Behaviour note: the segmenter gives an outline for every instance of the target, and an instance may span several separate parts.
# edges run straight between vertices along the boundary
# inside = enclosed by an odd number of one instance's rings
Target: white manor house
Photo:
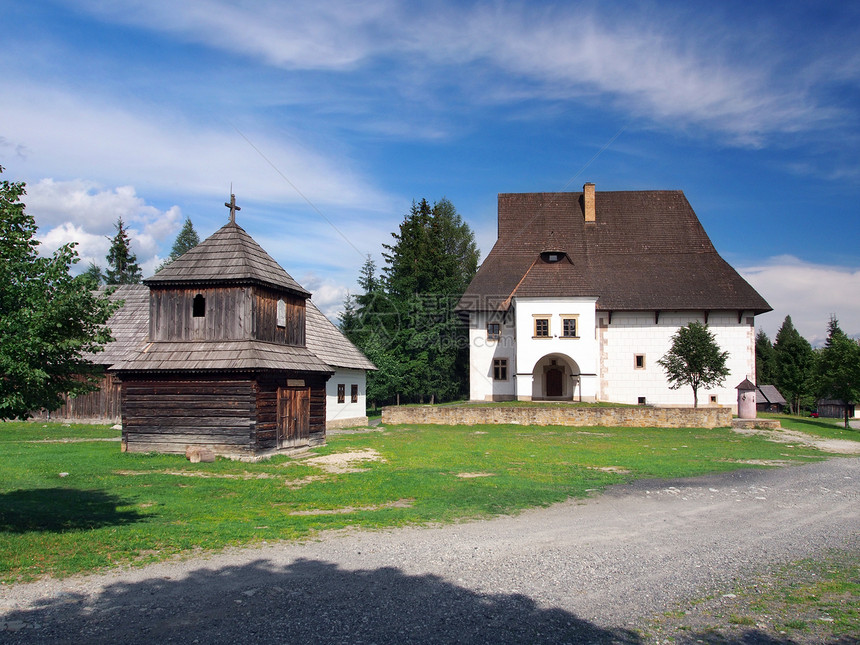
[[[721,387],[699,392],[700,404],[737,406],[736,385],[747,378],[755,382],[755,316],[772,310],[766,301],[718,254],[682,191],[628,191],[596,192],[594,184],[587,183],[582,192],[499,194],[498,239],[456,308],[470,323],[470,400],[568,400],[680,406],[692,406],[691,388],[670,389],[665,373],[656,362],[669,350],[672,336],[691,320],[706,323],[723,351],[728,351],[730,374]]]

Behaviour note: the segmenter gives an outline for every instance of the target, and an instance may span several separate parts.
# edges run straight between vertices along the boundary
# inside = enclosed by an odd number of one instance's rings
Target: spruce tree
[[[200,240],[198,235],[194,228],[190,218],[186,216],[183,226],[178,235],[173,245],[170,256],[170,260],[174,260],[199,244]]]
[[[844,404],[844,427],[849,429],[849,403],[860,403],[860,346],[858,342],[848,337],[841,329],[835,316],[831,316],[828,326],[828,335],[825,346],[818,356],[817,366],[818,388],[821,397],[841,400]]]
[[[756,334],[755,343],[756,369],[756,382],[758,385],[771,384],[775,384],[775,358],[773,345],[764,330],[760,329]]]
[[[790,316],[786,317],[775,338],[774,347],[774,361],[776,381],[779,391],[787,398],[792,414],[798,414],[803,404],[811,403],[812,387],[812,381],[815,357],[810,343],[800,335],[793,325]]]
[[[125,224],[120,216],[115,225],[117,232],[112,241],[107,257],[108,266],[105,275],[106,284],[137,284],[141,282],[142,272],[135,255],[130,248],[131,241]]]
[[[170,255],[155,269],[156,274],[176,259],[199,244],[200,240],[198,235],[189,217],[186,217],[184,224],[173,244]]]

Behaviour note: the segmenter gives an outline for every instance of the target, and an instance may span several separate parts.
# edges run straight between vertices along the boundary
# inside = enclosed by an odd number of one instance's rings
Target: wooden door
[[[310,418],[310,387],[282,387],[278,389],[277,420],[278,448],[306,445],[309,440]]]
[[[561,370],[557,369],[549,369],[546,373],[545,377],[546,379],[546,397],[561,397],[563,393],[563,374]]]

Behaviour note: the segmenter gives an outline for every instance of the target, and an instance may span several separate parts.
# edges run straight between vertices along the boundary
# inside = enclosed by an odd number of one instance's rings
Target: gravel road
[[[0,643],[132,643],[145,642],[216,643],[274,642],[317,643],[640,643],[634,629],[684,598],[706,595],[708,591],[771,565],[815,555],[832,546],[860,549],[860,459],[836,458],[815,464],[668,481],[645,481],[615,487],[594,499],[569,502],[508,517],[441,527],[327,534],[316,542],[275,544],[103,574],[0,587]]]

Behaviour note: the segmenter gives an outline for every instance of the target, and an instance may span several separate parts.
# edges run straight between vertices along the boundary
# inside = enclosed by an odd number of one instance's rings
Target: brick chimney
[[[585,222],[596,222],[595,203],[595,184],[593,183],[589,182],[584,184],[583,189],[583,199]]]

